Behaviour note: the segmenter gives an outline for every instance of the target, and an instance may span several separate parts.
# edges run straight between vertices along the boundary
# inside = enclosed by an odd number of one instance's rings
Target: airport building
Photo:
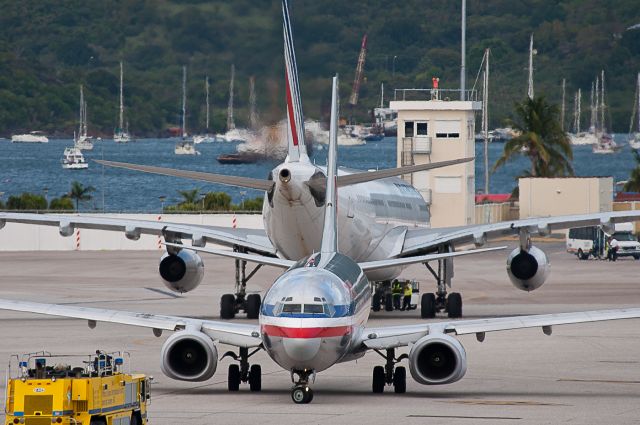
[[[460,98],[460,90],[442,90],[436,89],[396,89],[395,100],[390,102],[390,108],[397,112],[397,167],[444,161],[475,156],[475,112],[481,110],[481,102],[476,100],[475,92],[467,91],[470,101],[450,100]],[[403,176],[406,181],[416,187],[429,205],[432,227],[443,227],[475,224],[475,160],[467,163]]]

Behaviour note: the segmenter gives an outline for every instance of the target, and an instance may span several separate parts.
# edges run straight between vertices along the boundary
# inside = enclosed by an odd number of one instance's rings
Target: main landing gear
[[[395,367],[395,365],[404,359],[408,358],[408,354],[403,354],[397,358],[395,358],[395,349],[388,349],[384,355],[380,350],[375,350],[378,354],[385,358],[386,362],[385,366],[376,366],[373,370],[372,389],[373,393],[383,393],[386,385],[393,385],[395,393],[406,393],[406,369],[402,366]]]
[[[246,312],[248,319],[258,319],[261,303],[261,298],[259,294],[246,294],[246,284],[263,265],[259,264],[246,276],[246,268],[247,262],[236,258],[235,263],[235,294],[226,294],[221,297],[220,308],[220,317],[223,319],[232,319],[242,310]],[[234,246],[234,252],[246,252],[246,250],[238,246]]]
[[[309,378],[312,377],[312,383],[315,379],[315,371],[311,370],[304,370],[300,371],[296,370],[291,370],[291,377],[294,384],[291,391],[291,397],[294,403],[299,404],[309,404],[313,399],[313,392],[309,385]],[[298,379],[294,379],[294,375],[297,375]]]
[[[249,354],[248,348],[244,348],[240,347],[238,355],[230,351],[224,354],[221,359],[228,356],[239,362],[239,364],[230,364],[228,370],[228,390],[234,392],[239,390],[240,384],[241,382],[248,383],[251,391],[255,392],[261,390],[261,366],[256,364],[252,365],[249,365],[248,358],[260,350],[260,348],[258,348]]]
[[[462,298],[460,294],[455,292],[447,294],[447,286],[451,288],[451,279],[453,276],[453,259],[446,259],[438,260],[437,272],[428,262],[424,264],[436,280],[437,288],[436,293],[426,293],[421,296],[421,318],[434,318],[437,312],[446,311],[449,318],[458,318],[462,316]],[[439,249],[439,253],[454,251],[451,246],[447,246]]]

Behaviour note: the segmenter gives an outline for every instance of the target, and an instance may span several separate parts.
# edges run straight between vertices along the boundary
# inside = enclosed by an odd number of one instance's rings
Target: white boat
[[[183,66],[183,79],[182,90],[183,94],[182,99],[182,117],[181,130],[182,140],[175,144],[174,153],[177,155],[198,155],[201,153],[195,149],[195,145],[193,139],[189,138],[187,134],[186,127],[186,66]]]
[[[640,73],[638,73],[637,82],[634,105],[631,121],[628,140],[629,144],[632,149],[640,149]],[[634,121],[636,121],[637,126],[636,128],[636,132],[634,132]]]
[[[12,143],[48,143],[48,139],[43,132],[37,131],[33,131],[27,134],[14,135],[10,138]]]
[[[116,129],[114,133],[114,142],[119,143],[127,143],[132,140],[132,139],[128,131],[128,123],[126,129],[124,126],[124,111],[123,88],[123,62],[120,62],[120,87],[119,120],[119,125]]]
[[[252,132],[246,129],[240,129],[236,128],[234,120],[234,89],[235,71],[235,67],[232,63],[231,70],[231,75],[229,89],[229,98],[227,114],[227,132],[219,136],[218,140],[230,142],[240,142],[244,143],[249,142],[252,137]]]
[[[210,116],[209,90],[209,81],[208,76],[205,79],[205,84],[206,106],[206,134],[197,135],[193,136],[193,141],[195,144],[206,143],[211,143],[219,141],[225,141],[223,140],[218,140],[216,136],[209,134]]]
[[[600,117],[599,121],[596,119],[595,131],[597,139],[597,143],[593,147],[593,153],[598,154],[609,154],[614,153],[620,149],[614,140],[611,134],[606,131],[605,118],[605,111],[606,107],[605,100],[605,74],[603,69],[601,76],[600,85],[601,92],[599,94],[598,86],[599,82],[596,79],[596,98],[595,105],[599,107]],[[598,95],[600,95],[600,100],[598,103]]]
[[[88,165],[80,149],[74,146],[65,148],[62,161],[62,165],[63,169],[87,169]]]
[[[74,146],[81,150],[93,150],[93,144],[92,137],[87,135],[87,104],[84,99],[83,91],[83,87],[81,84],[80,89],[80,101],[79,124],[79,131],[77,137],[74,137]]]

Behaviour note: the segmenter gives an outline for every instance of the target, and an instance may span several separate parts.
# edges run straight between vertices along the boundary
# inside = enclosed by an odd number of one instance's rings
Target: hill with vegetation
[[[283,69],[280,1],[270,0],[3,0],[0,9],[0,136],[37,128],[53,134],[71,134],[76,126],[80,83],[85,85],[90,129],[99,134],[110,136],[117,121],[119,60],[125,63],[126,112],[132,134],[150,136],[164,135],[168,127],[179,125],[182,65],[188,65],[188,127],[193,133],[204,128],[204,78],[208,74],[212,85],[213,129],[224,130],[231,63],[236,67],[236,119],[240,126],[248,121],[248,78],[255,75],[259,111],[264,122],[273,122],[284,117]],[[514,103],[525,98],[529,34],[535,33],[535,94],[544,94],[553,102],[560,103],[562,78],[567,80],[567,123],[571,114],[574,91],[583,88],[583,112],[588,108],[590,85],[602,68],[607,72],[609,115],[616,132],[628,131],[637,73],[640,69],[640,29],[629,29],[640,22],[637,0],[606,2],[594,0],[522,0],[468,0],[467,60],[468,86],[472,86],[485,48],[491,47],[491,126],[499,126],[512,112]],[[459,85],[460,1],[292,0],[292,15],[305,114],[313,118],[327,117],[330,98],[330,77],[337,71],[341,77],[341,97],[346,100],[350,92],[362,35],[368,33],[369,47],[360,101],[353,113],[360,120],[366,120],[370,110],[380,102],[380,83],[384,82],[388,97],[394,88],[427,88],[433,76],[439,76],[443,88],[455,88]],[[589,118],[583,114],[583,129]]]

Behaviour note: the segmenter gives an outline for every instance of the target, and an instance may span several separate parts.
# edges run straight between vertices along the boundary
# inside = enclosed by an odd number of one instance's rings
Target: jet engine
[[[211,338],[199,331],[189,331],[188,330],[178,332],[170,336],[165,342],[161,350],[161,369],[164,374],[170,378],[178,380],[196,382],[208,380],[214,375],[217,365],[217,350]]]
[[[467,367],[466,353],[459,341],[445,334],[426,335],[418,341],[412,347],[409,354],[409,366],[411,375],[416,382],[425,385],[435,385],[451,383],[458,381],[465,375]]]
[[[164,284],[173,291],[181,293],[188,292],[196,288],[203,279],[204,267],[201,257],[193,251],[186,249],[182,249],[176,254],[165,253],[160,260],[159,268],[159,272]]]
[[[507,260],[507,273],[513,285],[517,288],[524,291],[531,291],[536,289],[543,285],[547,277],[550,270],[550,264],[545,253],[537,247],[531,246],[527,252],[518,248],[511,252]]]

